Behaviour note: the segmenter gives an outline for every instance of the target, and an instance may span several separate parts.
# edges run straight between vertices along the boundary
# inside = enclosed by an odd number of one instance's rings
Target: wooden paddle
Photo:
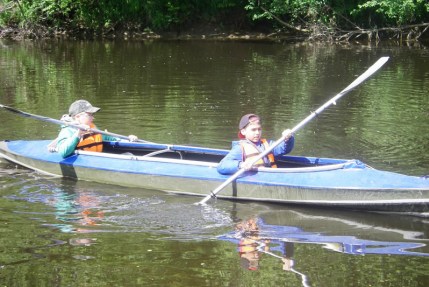
[[[332,98],[307,117],[297,125],[288,132],[285,130],[282,135],[282,137],[272,144],[269,149],[266,150],[254,159],[251,163],[252,165],[261,159],[269,154],[274,148],[285,140],[289,135],[294,133],[297,131],[332,104],[336,105],[336,101],[349,92],[368,78],[384,65],[388,61],[389,57],[381,57],[378,61],[369,68],[361,75],[357,78],[348,86],[338,94]],[[197,204],[205,204],[210,198],[214,197],[229,184],[239,177],[239,176],[245,172],[245,169],[240,169],[214,190],[202,200]]]
[[[94,133],[97,133],[115,137],[117,138],[129,140],[129,137],[127,136],[122,135],[101,130],[93,128],[87,128],[81,125],[65,121],[63,121],[51,118],[33,114],[24,112],[14,108],[4,105],[0,104],[0,108],[2,108],[8,111],[19,115],[25,117],[27,117],[39,120],[56,124],[61,125],[70,126],[76,128]],[[138,139],[137,142],[152,143],[150,142]]]

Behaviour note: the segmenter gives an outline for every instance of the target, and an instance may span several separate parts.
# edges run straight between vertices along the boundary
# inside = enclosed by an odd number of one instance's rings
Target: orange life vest
[[[242,148],[243,154],[243,163],[246,159],[259,156],[259,154],[263,152],[258,149],[254,144],[248,141],[240,141],[240,144]],[[267,167],[267,164],[269,164],[268,168],[269,167],[273,168],[277,168],[275,161],[274,155],[270,152],[267,156],[269,163],[268,163],[266,164],[264,160],[265,159],[261,159],[256,162],[253,166],[258,167],[264,166]],[[269,149],[269,145],[266,139],[261,139],[261,141],[265,148],[265,150]]]
[[[87,135],[86,133],[78,144],[76,148],[77,149],[88,151],[98,152],[102,152],[103,148],[103,144],[102,135],[100,134],[88,133]],[[91,123],[90,128],[95,128],[95,125]]]

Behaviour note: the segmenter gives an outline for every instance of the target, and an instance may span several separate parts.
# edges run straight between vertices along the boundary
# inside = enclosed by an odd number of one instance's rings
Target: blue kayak
[[[380,211],[411,212],[429,212],[429,179],[374,169],[357,160],[336,159],[298,156],[283,156],[277,163],[280,168],[260,168],[256,171],[246,172],[218,194],[217,198],[327,207]],[[227,154],[228,150],[188,146],[159,144],[153,143],[105,142],[103,153],[80,151],[66,158],[62,158],[59,154],[48,151],[47,146],[51,141],[38,140],[30,141],[0,141],[0,156],[7,160],[44,174],[125,186],[159,190],[180,194],[205,196],[230,177],[218,173],[216,167],[219,161]]]

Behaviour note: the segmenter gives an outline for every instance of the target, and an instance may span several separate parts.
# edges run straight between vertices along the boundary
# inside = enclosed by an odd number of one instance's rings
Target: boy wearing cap
[[[55,149],[61,156],[65,158],[73,153],[75,149],[79,149],[98,152],[102,152],[103,145],[103,141],[119,141],[119,139],[115,137],[99,134],[95,134],[82,129],[67,126],[62,128],[57,139],[57,145]],[[100,108],[92,106],[87,100],[78,100],[71,104],[69,108],[69,115],[75,123],[88,128],[96,128],[93,122],[94,118],[93,114],[100,110]],[[130,135],[128,140],[133,141],[139,140],[135,135]]]
[[[261,138],[262,133],[262,129],[260,117],[255,114],[246,114],[240,119],[238,137],[242,140],[233,142],[231,151],[221,161],[217,167],[218,172],[222,174],[231,174],[236,173],[239,169],[243,168],[247,170],[263,166],[266,167],[277,167],[275,163],[275,157],[286,154],[292,151],[294,144],[294,137],[288,129],[284,133],[289,135],[285,140],[283,144],[280,144],[274,148],[270,154],[253,164],[251,164],[257,156],[267,150],[272,142],[265,139]]]

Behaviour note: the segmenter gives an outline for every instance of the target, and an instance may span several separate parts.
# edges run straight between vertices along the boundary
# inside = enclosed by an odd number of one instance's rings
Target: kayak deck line
[[[150,156],[161,154],[170,150],[163,150],[159,152],[154,152],[147,155],[139,156],[128,154],[121,154],[103,153],[87,151],[77,150],[74,154],[81,155],[85,155],[99,157],[112,158],[126,160],[147,161],[176,163],[192,165],[198,165],[211,167],[216,168],[218,164],[216,163],[205,162],[189,160],[185,160],[182,156],[181,159],[175,159],[155,158]],[[261,171],[272,173],[290,173],[309,172],[326,171],[345,168],[357,168],[361,163],[356,160],[350,160],[339,164],[325,165],[312,167],[290,168],[273,168],[259,167],[254,170]]]

